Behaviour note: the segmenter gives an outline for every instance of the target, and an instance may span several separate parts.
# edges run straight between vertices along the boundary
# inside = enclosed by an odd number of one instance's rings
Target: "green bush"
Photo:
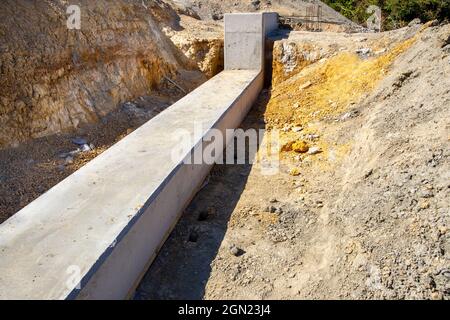
[[[450,19],[450,0],[325,0],[324,2],[348,18],[363,26],[370,15],[366,13],[366,9],[371,5],[376,5],[380,7],[382,11],[383,30],[389,30],[405,26],[410,21],[416,18],[420,18],[423,22],[436,19],[441,20]]]

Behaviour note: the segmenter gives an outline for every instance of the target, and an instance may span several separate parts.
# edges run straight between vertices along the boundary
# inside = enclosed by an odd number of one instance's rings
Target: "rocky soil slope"
[[[271,90],[264,91],[242,127],[249,128],[279,129],[284,143],[280,157],[280,170],[275,176],[264,175],[260,163],[252,165],[216,165],[207,184],[189,207],[142,282],[136,294],[137,299],[169,298],[244,299],[352,298],[357,299],[450,299],[450,56],[450,25],[414,26],[388,33],[347,35],[291,33],[289,39],[276,43],[274,47],[281,47],[286,43],[298,47],[317,41],[309,53],[316,58],[305,59],[303,54],[294,59],[281,54],[274,64],[287,62],[288,72],[279,67]],[[303,65],[293,71],[291,64]]]
[[[168,28],[164,29],[166,33],[172,41],[184,54],[187,58],[196,63],[197,66],[209,79],[224,69],[224,39],[223,26],[221,22],[199,20],[186,15],[180,15],[180,25],[183,30]]]
[[[163,1],[78,1],[81,11],[81,30],[69,30],[65,24],[69,16],[66,12],[69,3],[63,0],[55,1],[6,1],[2,2],[0,16],[0,146],[9,145],[69,129],[77,128],[80,124],[96,121],[125,101],[147,94],[156,89],[165,77],[187,79],[186,84],[202,81],[200,72],[195,73],[196,67],[162,32],[162,27],[180,29],[178,14]]]

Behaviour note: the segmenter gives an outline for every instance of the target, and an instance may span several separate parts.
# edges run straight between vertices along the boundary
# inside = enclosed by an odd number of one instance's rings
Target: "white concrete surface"
[[[223,130],[237,127],[246,115],[262,88],[264,76],[260,66],[256,70],[251,64],[247,70],[225,70],[152,119],[21,210],[0,226],[0,299],[123,299],[130,295],[176,223],[183,210],[195,194],[211,168],[210,164],[186,164],[183,160],[205,143],[202,139],[213,128]],[[187,151],[174,157],[172,150],[180,144],[174,132],[181,129],[186,130],[186,134],[191,137],[192,143]],[[203,125],[201,131],[195,131],[195,123]],[[255,26],[255,30],[261,32],[266,29]]]
[[[252,69],[259,70],[263,68],[264,64],[264,58],[265,36],[278,27],[278,15],[275,13],[233,13],[233,14],[224,14],[225,28],[224,55],[224,66],[225,70],[240,69]]]

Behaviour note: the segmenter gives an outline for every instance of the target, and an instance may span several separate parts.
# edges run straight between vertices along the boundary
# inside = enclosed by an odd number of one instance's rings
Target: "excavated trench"
[[[427,74],[436,74],[440,71],[425,62],[423,66],[429,73],[413,72],[405,61],[423,61],[427,43],[433,42],[432,56],[441,63],[440,72],[448,72],[435,42],[448,31],[428,26],[412,27],[380,35],[295,32],[280,35],[267,43],[266,67],[272,87],[262,92],[242,128],[281,129],[283,146],[279,175],[269,177],[259,174],[257,166],[245,165],[215,166],[204,188],[195,196],[136,291],[134,299],[193,299],[238,298],[251,299],[336,298],[448,298],[447,266],[449,260],[448,213],[448,198],[443,179],[449,163],[441,130],[425,144],[427,133],[419,124],[439,123],[443,129],[447,111],[438,106],[447,103],[448,93],[430,86],[439,102],[428,104],[421,95],[414,96],[419,106],[409,107],[395,96],[418,94],[408,88],[409,81],[428,85],[433,79],[418,81]],[[15,17],[12,13],[17,4],[8,0],[0,14],[0,34],[8,41],[0,49],[2,89],[0,103],[0,223],[202,83],[223,69],[223,40],[219,37],[193,37],[173,32],[179,24],[172,9],[157,1],[153,3],[151,14],[137,1],[131,9],[122,1],[104,5],[109,14],[107,18],[86,0],[88,31],[76,36],[61,28],[62,8],[41,2],[33,8],[21,3],[25,12],[38,11],[39,21]],[[400,116],[388,105],[397,105],[412,132],[404,132],[403,127],[391,118]],[[16,23],[23,25],[34,34],[4,32]],[[73,142],[80,138],[90,148],[81,152]],[[36,39],[33,50],[24,50],[30,39]],[[391,152],[396,147],[407,155],[403,158]],[[381,117],[374,105],[392,117]],[[59,42],[68,43],[73,50],[63,49]],[[128,23],[122,19],[125,14],[134,17]],[[420,196],[404,190],[420,189]],[[157,25],[173,30],[164,33]],[[408,243],[412,243],[416,251],[409,250]],[[42,29],[47,36],[36,36]],[[146,30],[130,34],[128,30]],[[392,244],[392,238],[404,240]],[[391,166],[397,173],[386,171]],[[432,153],[430,160],[424,149]],[[110,37],[112,30],[119,37]]]

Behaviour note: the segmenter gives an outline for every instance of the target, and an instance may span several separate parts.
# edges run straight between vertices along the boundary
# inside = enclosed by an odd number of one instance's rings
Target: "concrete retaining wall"
[[[264,75],[262,70],[264,34],[272,28],[273,23],[264,27],[265,14],[227,15],[225,29],[233,31],[232,44],[228,47],[231,52],[247,52],[233,47],[242,45],[235,22],[256,20],[249,37],[243,37],[252,42],[252,57],[257,57],[258,64],[247,58],[248,65],[241,64],[238,71],[228,61],[228,68],[142,126],[24,208],[0,226],[0,299],[122,299],[130,296],[139,280],[156,255],[184,209],[195,194],[211,168],[211,164],[187,164],[183,161],[204,144],[203,139],[212,128],[223,130],[237,127],[246,115],[262,88]],[[180,142],[177,133],[181,130],[190,138],[191,144],[186,152],[174,155],[173,150],[179,148]],[[201,125],[202,130],[196,130],[196,126]]]

